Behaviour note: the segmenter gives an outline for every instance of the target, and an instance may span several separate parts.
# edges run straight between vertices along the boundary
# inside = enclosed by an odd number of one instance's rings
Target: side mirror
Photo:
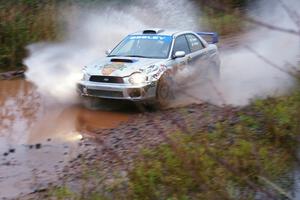
[[[186,56],[184,55],[186,55],[184,51],[176,51],[173,57],[174,59],[177,58],[181,58]]]
[[[109,55],[111,52],[110,48],[109,50],[108,48],[105,52],[106,55]]]

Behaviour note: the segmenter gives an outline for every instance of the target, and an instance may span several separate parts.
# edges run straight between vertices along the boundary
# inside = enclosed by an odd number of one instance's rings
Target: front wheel
[[[171,101],[175,99],[174,92],[175,83],[170,75],[169,75],[165,73],[165,74],[162,75],[158,82],[157,88],[156,91],[156,107],[158,107],[160,109],[166,108],[170,106],[171,102]]]

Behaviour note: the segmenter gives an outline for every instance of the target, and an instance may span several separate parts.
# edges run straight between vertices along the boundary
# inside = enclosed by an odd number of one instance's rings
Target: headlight
[[[141,73],[135,73],[131,75],[129,79],[129,82],[132,84],[138,84],[146,82],[147,77],[143,74]]]

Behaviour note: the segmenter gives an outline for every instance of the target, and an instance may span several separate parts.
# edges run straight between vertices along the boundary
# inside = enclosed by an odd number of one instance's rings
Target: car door
[[[191,51],[190,55],[188,56],[189,62],[189,66],[194,69],[192,70],[196,73],[193,74],[198,76],[193,77],[196,78],[200,76],[201,78],[206,76],[208,72],[209,68],[209,57],[208,50],[202,42],[198,37],[191,33],[189,33],[185,35],[188,42],[189,47]]]
[[[172,57],[174,57],[175,53],[178,51],[184,51],[186,55],[183,57],[177,58],[173,58],[172,61],[171,65],[172,67],[172,71],[174,74],[183,73],[180,71],[183,71],[186,67],[188,63],[190,57],[189,56],[191,53],[187,40],[184,34],[176,37],[174,43],[172,53]]]

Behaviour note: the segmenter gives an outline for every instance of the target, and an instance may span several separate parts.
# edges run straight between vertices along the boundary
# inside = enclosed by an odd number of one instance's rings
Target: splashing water
[[[179,20],[185,17],[188,19],[188,14],[183,14],[186,10],[192,13],[196,12],[192,4],[187,4],[184,0],[176,1],[176,6],[181,5],[180,9],[172,8],[174,1],[168,0],[158,0],[150,2],[141,2],[134,6],[124,6],[122,10],[115,8],[108,4],[106,9],[94,10],[77,9],[75,12],[77,17],[70,19],[66,41],[61,43],[46,43],[34,44],[29,46],[30,55],[24,62],[28,69],[26,77],[37,86],[40,93],[59,102],[67,103],[76,101],[75,86],[76,81],[81,78],[81,68],[104,55],[105,50],[113,47],[124,37],[128,34],[147,27],[162,27],[179,28],[196,27],[191,21]]]
[[[76,101],[75,86],[76,81],[81,77],[80,68],[104,56],[104,51],[114,46],[124,37],[128,34],[147,27],[157,27],[196,30],[200,30],[199,26],[200,12],[192,2],[185,0],[156,0],[154,1],[139,1],[134,5],[117,7],[113,4],[109,4],[104,8],[92,10],[78,8],[72,11],[72,16],[77,16],[69,18],[66,39],[63,43],[45,43],[33,44],[28,47],[30,55],[24,62],[28,67],[26,77],[38,87],[39,92],[50,99],[61,102],[68,103]],[[198,98],[207,100],[216,103],[220,102],[221,97],[226,104],[243,105],[248,103],[250,99],[257,97],[262,98],[271,95],[281,94],[293,85],[293,80],[289,75],[267,64],[244,47],[250,47],[277,65],[287,67],[286,63],[297,65],[297,58],[299,51],[299,37],[262,28],[256,28],[240,38],[241,47],[227,51],[221,52],[221,82],[215,87],[221,95],[212,95],[210,90],[205,89],[191,88],[192,93]],[[268,4],[263,1],[253,6],[259,8],[248,14],[256,16],[259,20],[279,26],[295,28],[295,25],[282,7],[278,4]],[[292,8],[299,7],[299,2],[292,0],[287,1]],[[194,101],[186,100],[188,104]],[[272,6],[272,15],[269,14]],[[68,13],[65,9],[63,13]]]

